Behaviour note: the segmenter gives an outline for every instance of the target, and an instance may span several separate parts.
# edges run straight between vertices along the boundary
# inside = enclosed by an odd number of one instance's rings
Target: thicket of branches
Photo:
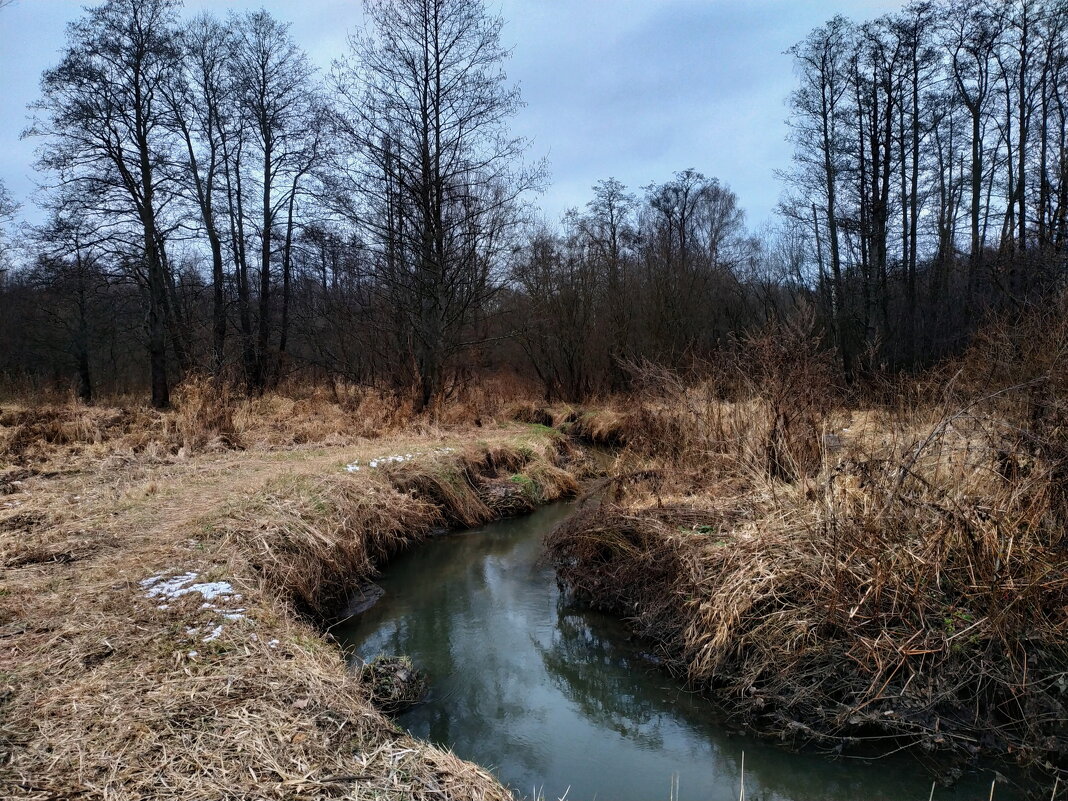
[[[790,112],[795,154],[777,227],[753,235],[733,191],[692,168],[634,192],[612,178],[596,183],[589,203],[555,223],[537,222],[529,202],[546,175],[507,126],[522,100],[505,76],[501,24],[478,0],[375,0],[366,4],[365,24],[326,73],[316,71],[285,25],[265,12],[185,18],[178,0],[106,0],[71,26],[62,60],[45,74],[29,134],[39,138],[47,220],[6,241],[0,292],[0,378],[13,390],[72,389],[86,401],[101,393],[149,391],[156,406],[167,405],[172,383],[193,372],[211,374],[259,393],[287,379],[342,380],[396,392],[420,410],[489,374],[518,374],[552,399],[574,400],[628,388],[628,365],[648,360],[676,369],[707,360],[770,322],[803,315],[849,381],[886,370],[916,369],[962,349],[992,311],[1002,314],[1044,296],[1063,276],[1068,238],[1068,4],[1062,0],[946,0],[913,3],[900,12],[863,24],[836,17],[792,49],[798,81]],[[0,224],[14,219],[15,206],[0,192]]]

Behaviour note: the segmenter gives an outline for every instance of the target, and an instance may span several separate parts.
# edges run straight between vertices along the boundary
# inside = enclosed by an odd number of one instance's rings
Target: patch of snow
[[[141,582],[141,586],[147,588],[146,597],[153,598],[161,597],[168,600],[173,600],[192,593],[199,593],[207,602],[220,598],[231,598],[240,599],[240,595],[235,593],[231,583],[224,581],[193,583],[199,574],[190,572],[163,581],[161,577],[152,577]]]
[[[385,455],[373,458],[368,461],[367,467],[373,470],[389,464],[400,464],[424,455],[428,452],[417,451],[401,454]],[[428,453],[439,455],[453,453],[456,449],[449,447],[438,447]],[[358,459],[343,468],[349,473],[357,472],[362,468]]]
[[[161,596],[168,599],[174,599],[187,592],[186,586],[195,580],[199,574],[195,572],[189,572],[164,580],[163,576],[151,577],[141,582],[141,586],[147,589],[146,597],[152,598]]]
[[[213,641],[219,638],[222,633],[223,629],[223,625],[219,624],[205,637],[203,638],[202,642],[208,642]]]
[[[271,649],[277,648],[277,647],[280,643],[281,642],[277,639],[273,639],[268,642],[268,647],[273,648]]]
[[[194,658],[198,655],[198,651],[194,650],[192,650],[188,652],[187,656],[190,658]]]
[[[201,641],[210,643],[221,636],[224,626],[219,620],[235,622],[247,619],[245,607],[232,606],[232,603],[242,600],[242,595],[235,592],[232,584],[228,581],[196,582],[198,575],[194,570],[183,574],[167,578],[165,574],[151,576],[139,582],[147,598],[156,598],[166,601],[177,599],[192,593],[199,593],[204,601],[198,608],[216,614],[214,628],[210,622],[202,626],[192,625],[185,629],[186,636],[197,637],[207,632]],[[162,609],[170,608],[168,603],[160,603],[157,608]],[[223,601],[225,608],[216,605],[213,601]]]
[[[180,594],[186,594],[194,592],[198,592],[207,600],[213,600],[220,597],[239,597],[234,593],[232,585],[229,582],[221,581],[196,584],[180,591]]]

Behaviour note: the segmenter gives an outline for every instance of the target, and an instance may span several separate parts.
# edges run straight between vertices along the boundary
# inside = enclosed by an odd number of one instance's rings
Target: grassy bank
[[[816,380],[820,370],[800,358],[727,400],[714,381],[691,386],[664,376],[642,403],[578,417],[570,428],[588,439],[624,445],[620,477],[553,534],[548,545],[560,579],[581,601],[626,618],[673,671],[717,699],[741,726],[793,743],[879,754],[904,749],[959,761],[994,755],[1062,774],[1068,763],[1068,539],[1068,446],[1065,407],[1049,382],[978,388],[961,367],[938,388],[902,387],[890,403],[850,409]]]
[[[6,409],[0,429],[0,565],[0,683],[0,796],[36,798],[509,798],[508,793],[485,771],[405,735],[380,714],[319,627],[358,582],[367,578],[392,554],[444,527],[472,525],[575,492],[581,457],[554,431],[518,423],[451,424],[368,438],[356,414],[319,403],[316,410],[288,410],[206,423],[187,407],[167,416],[142,410]],[[263,399],[257,403],[291,408],[291,399]]]

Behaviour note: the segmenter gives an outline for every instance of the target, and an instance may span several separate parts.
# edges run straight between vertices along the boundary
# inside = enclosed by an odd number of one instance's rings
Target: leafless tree
[[[228,138],[234,139],[234,86],[229,74],[230,57],[236,46],[233,32],[219,20],[208,15],[200,15],[184,27],[180,38],[181,66],[165,89],[171,123],[182,144],[181,175],[180,183],[198,211],[198,228],[206,238],[211,257],[212,307],[212,367],[217,374],[221,371],[225,356],[226,320],[224,233],[216,203],[224,184]]]
[[[69,26],[67,47],[58,66],[45,72],[42,83],[43,98],[34,106],[36,116],[30,133],[44,137],[39,164],[56,175],[62,185],[79,185],[79,197],[94,199],[91,212],[114,216],[114,225],[133,224],[139,229],[141,264],[134,269],[146,287],[148,344],[153,406],[169,406],[166,341],[168,304],[168,278],[161,246],[160,214],[168,199],[163,185],[167,180],[162,165],[170,161],[170,143],[164,124],[165,101],[162,93],[178,66],[173,32],[178,8],[176,0],[109,0]]]
[[[509,135],[505,124],[521,105],[518,90],[508,85],[501,67],[508,53],[500,44],[501,20],[489,14],[480,0],[372,0],[366,5],[367,27],[351,39],[352,56],[335,69],[335,84],[342,101],[341,130],[359,161],[349,167],[349,186],[360,192],[364,205],[363,221],[380,252],[381,279],[403,324],[418,382],[416,408],[427,408],[444,390],[448,360],[481,341],[479,315],[500,286],[497,264],[520,220],[519,199],[538,182],[538,171],[524,170],[519,162],[527,143]]]
[[[849,315],[846,301],[841,239],[839,201],[847,110],[845,97],[849,87],[848,72],[854,45],[855,31],[851,23],[839,15],[811,33],[807,39],[790,50],[795,60],[801,86],[791,96],[793,138],[798,146],[795,157],[799,170],[790,176],[799,187],[801,197],[808,198],[812,192],[819,201],[795,202],[792,207],[795,219],[811,218],[820,271],[824,270],[824,232],[828,259],[832,326],[845,374],[851,377],[853,370],[853,346],[851,341]]]
[[[231,56],[237,106],[247,125],[260,159],[256,179],[261,191],[259,207],[258,230],[260,248],[257,325],[250,388],[261,392],[267,385],[271,368],[270,341],[272,326],[272,269],[275,251],[276,224],[283,209],[287,209],[290,223],[300,178],[308,172],[312,163],[307,140],[315,137],[313,72],[303,51],[293,41],[287,27],[262,10],[239,17],[233,25],[236,50]],[[286,226],[291,240],[291,224]]]

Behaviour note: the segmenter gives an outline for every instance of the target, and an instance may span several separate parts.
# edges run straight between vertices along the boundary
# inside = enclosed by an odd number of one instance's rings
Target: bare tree
[[[343,133],[361,161],[349,170],[368,210],[363,219],[382,254],[382,278],[391,289],[408,334],[419,387],[416,393],[416,408],[425,409],[443,392],[449,358],[480,341],[477,320],[498,287],[497,262],[519,220],[517,200],[538,181],[538,171],[524,171],[518,164],[527,142],[509,136],[505,124],[521,105],[517,88],[508,86],[501,66],[508,53],[500,46],[501,19],[490,15],[480,0],[371,0],[366,7],[368,27],[351,40],[352,57],[335,68],[335,83],[344,106]]]
[[[137,271],[147,289],[147,329],[153,405],[161,408],[169,405],[166,344],[168,279],[161,249],[160,213],[167,200],[160,185],[167,180],[161,166],[169,160],[169,142],[164,124],[163,89],[170,81],[178,63],[174,35],[178,5],[176,0],[109,0],[69,26],[67,47],[60,65],[45,72],[42,83],[43,98],[34,106],[37,115],[29,133],[45,137],[39,164],[58,175],[62,184],[80,186],[79,197],[95,198],[93,211],[131,222],[139,228],[143,266]]]
[[[226,147],[228,134],[233,139],[234,91],[227,67],[235,45],[233,33],[215,18],[201,14],[184,27],[180,42],[182,68],[165,88],[172,124],[184,147],[181,182],[199,213],[199,226],[207,240],[211,256],[212,308],[212,367],[217,374],[221,371],[225,354],[226,322],[225,269],[223,253],[223,233],[215,203],[223,184],[223,172],[226,166]]]
[[[94,384],[91,366],[97,320],[107,307],[104,298],[108,288],[108,280],[101,258],[100,233],[91,222],[78,213],[79,203],[64,203],[61,198],[53,207],[47,222],[33,230],[33,239],[38,248],[38,256],[29,273],[30,283],[42,291],[44,301],[39,308],[48,321],[48,328],[59,335],[58,347],[71,361],[75,371],[78,398],[87,404],[94,400]]]
[[[794,57],[801,84],[791,97],[793,115],[790,120],[798,150],[795,157],[801,170],[792,177],[800,184],[803,197],[812,189],[819,200],[805,205],[795,204],[795,219],[805,219],[810,208],[821,271],[823,267],[822,232],[826,231],[832,306],[831,315],[835,338],[846,376],[853,374],[853,356],[842,263],[842,250],[839,226],[839,195],[841,183],[845,95],[848,89],[848,72],[855,34],[852,23],[838,15],[788,52]]]
[[[607,316],[612,353],[610,365],[613,389],[622,389],[627,378],[623,363],[633,359],[633,318],[625,304],[628,288],[628,273],[636,254],[638,235],[636,214],[638,206],[638,199],[628,192],[622,183],[613,178],[595,183],[593,199],[587,204],[586,213],[579,218],[578,225],[593,258],[603,273],[606,284],[604,298],[607,308]]]
[[[267,385],[271,368],[270,343],[272,312],[272,270],[276,221],[282,209],[290,208],[299,186],[299,177],[309,170],[307,136],[313,126],[314,93],[312,87],[312,70],[303,51],[293,42],[288,27],[261,10],[238,18],[234,26],[237,45],[232,64],[238,106],[247,124],[260,157],[260,166],[256,176],[261,191],[259,207],[259,235],[260,243],[258,309],[253,372],[249,379],[250,388],[260,393]]]
[[[15,219],[19,206],[13,199],[2,181],[0,181],[0,281],[10,268],[9,263],[10,255],[8,241],[8,228]]]
[[[971,150],[970,251],[973,284],[976,277],[983,244],[981,224],[983,205],[984,158],[986,149],[984,137],[984,123],[994,86],[994,59],[1001,35],[1001,21],[986,12],[985,0],[958,0],[948,6],[949,15],[945,24],[944,43],[950,55],[951,76],[959,98],[969,114],[971,125]]]

